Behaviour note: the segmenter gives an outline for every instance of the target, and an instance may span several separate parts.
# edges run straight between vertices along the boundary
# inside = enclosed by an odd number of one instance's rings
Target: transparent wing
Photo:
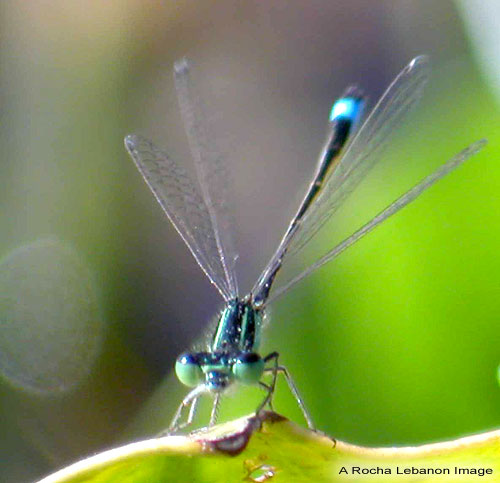
[[[344,154],[333,172],[323,186],[321,191],[310,207],[290,239],[285,251],[280,257],[281,262],[300,251],[325,223],[336,211],[369,171],[379,160],[394,128],[401,123],[406,113],[415,105],[422,95],[423,89],[428,79],[428,59],[424,56],[419,56],[414,59],[400,72],[387,89],[353,139],[346,148]],[[260,293],[262,289],[262,284],[267,282],[266,278],[261,275],[258,282],[252,289],[252,293]],[[269,263],[261,274],[265,274],[277,262],[274,254]]]
[[[226,278],[226,272],[219,256],[219,248],[209,211],[204,201],[184,170],[171,160],[167,155],[148,140],[136,135],[130,135],[125,138],[125,146],[143,177],[170,220],[191,251],[196,260],[202,269],[221,294],[225,300],[231,299],[233,294]]]
[[[189,74],[190,68],[187,60],[183,59],[175,63],[174,70],[174,76],[178,99],[191,152],[194,160],[202,195],[208,209],[213,228],[217,249],[230,293],[235,298],[238,291],[235,270],[235,262],[237,258],[231,230],[234,225],[228,206],[228,190],[231,185],[228,168],[219,152],[215,148],[215,137],[209,133],[209,125],[206,119],[204,108],[191,79]]]
[[[411,189],[392,203],[370,221],[328,252],[308,268],[288,282],[285,286],[281,287],[272,294],[266,302],[269,303],[275,300],[286,292],[297,283],[309,275],[314,271],[335,258],[365,235],[388,218],[410,203],[438,181],[459,166],[485,146],[487,141],[483,139],[476,142],[463,150],[452,158],[430,175],[425,178]]]
[[[412,60],[399,74],[392,82],[376,105],[347,148],[339,164],[316,201],[310,208],[290,245],[288,255],[292,255],[304,247],[323,225],[337,210],[370,170],[381,158],[384,149],[390,139],[390,135],[401,122],[407,113],[414,107],[421,97],[428,78],[428,58],[423,55]]]

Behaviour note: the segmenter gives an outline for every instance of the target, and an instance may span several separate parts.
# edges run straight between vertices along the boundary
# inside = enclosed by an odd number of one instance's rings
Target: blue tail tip
[[[350,90],[342,97],[335,102],[332,107],[329,118],[330,122],[333,122],[339,119],[344,119],[349,120],[352,122],[356,122],[361,115],[365,101],[363,96],[358,91]]]

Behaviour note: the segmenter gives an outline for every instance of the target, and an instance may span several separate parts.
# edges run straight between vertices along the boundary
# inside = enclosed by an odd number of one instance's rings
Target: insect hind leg
[[[276,385],[278,374],[283,374],[290,390],[303,414],[308,426],[312,430],[316,430],[316,429],[311,416],[295,383],[287,368],[278,362],[279,357],[279,353],[273,352],[264,358],[265,362],[273,361],[274,362],[273,366],[264,369],[264,373],[272,374],[272,380],[270,385],[268,385],[261,383],[261,386],[266,388],[268,392],[266,396],[256,411],[258,415],[267,404],[272,408],[272,399]]]

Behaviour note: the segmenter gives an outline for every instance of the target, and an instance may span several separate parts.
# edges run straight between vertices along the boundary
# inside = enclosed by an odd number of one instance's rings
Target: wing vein
[[[328,262],[335,258],[384,221],[420,196],[425,191],[442,178],[465,162],[469,158],[483,148],[487,141],[482,139],[469,146],[456,155],[447,162],[408,191],[397,199],[363,226],[343,241],[337,245],[305,270],[297,275],[284,286],[275,291],[269,298],[267,303],[274,301],[286,292],[297,283]]]

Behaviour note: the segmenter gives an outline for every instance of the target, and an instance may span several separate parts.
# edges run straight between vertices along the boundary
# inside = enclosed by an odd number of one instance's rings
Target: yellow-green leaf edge
[[[500,481],[500,430],[466,437],[457,440],[413,447],[367,448],[333,440],[325,435],[307,430],[272,412],[266,412],[259,418],[249,416],[186,436],[169,436],[142,441],[106,451],[78,462],[43,479],[39,483],[68,483],[87,482],[92,483],[127,482],[221,482],[268,481],[273,483],[290,482],[383,481],[427,481]],[[395,472],[408,468],[449,469],[451,474],[404,475]],[[483,469],[491,469],[493,474],[460,476],[454,475],[455,467]],[[390,475],[352,473],[357,466],[361,470],[379,468],[392,470]]]

